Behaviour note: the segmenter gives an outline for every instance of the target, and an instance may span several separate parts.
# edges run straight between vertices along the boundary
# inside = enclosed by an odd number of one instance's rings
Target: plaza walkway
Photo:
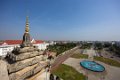
[[[96,61],[101,64],[105,67],[106,70],[103,72],[93,72],[85,69],[80,66],[80,61],[84,60],[86,59],[77,59],[73,58],[69,58],[64,62],[62,63],[70,66],[71,66],[77,70],[78,72],[82,73],[87,76],[88,76],[88,80],[120,80],[120,68],[108,65],[102,62]]]

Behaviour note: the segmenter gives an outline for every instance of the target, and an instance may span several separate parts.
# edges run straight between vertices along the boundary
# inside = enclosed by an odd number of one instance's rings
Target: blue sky
[[[23,33],[24,33],[26,16],[27,14],[29,17],[31,38],[37,39],[48,40],[94,40],[107,41],[116,40],[120,40],[120,0],[0,0],[0,39],[22,39]]]

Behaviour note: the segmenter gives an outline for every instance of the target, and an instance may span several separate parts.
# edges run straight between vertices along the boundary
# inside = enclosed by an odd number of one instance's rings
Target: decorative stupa
[[[23,36],[23,40],[21,46],[22,47],[31,47],[32,46],[30,38],[29,30],[29,26],[28,17],[27,15],[26,20],[25,32]]]
[[[7,55],[6,60],[8,64],[7,68],[8,72],[9,80],[25,80],[29,78],[39,72],[44,68],[46,67],[48,63],[45,61],[44,60],[43,51],[40,51],[37,47],[33,46],[30,40],[29,28],[28,17],[27,15],[26,19],[25,34],[24,32],[22,44],[21,43],[20,47],[15,48],[11,53]]]

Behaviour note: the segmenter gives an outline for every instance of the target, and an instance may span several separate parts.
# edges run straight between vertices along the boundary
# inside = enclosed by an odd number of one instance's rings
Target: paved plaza
[[[96,61],[101,64],[105,67],[106,70],[103,72],[94,72],[84,69],[80,66],[80,62],[86,59],[77,59],[73,58],[69,58],[64,62],[62,63],[70,66],[71,66],[77,70],[78,72],[82,73],[87,76],[88,76],[88,80],[119,80],[120,78],[120,68],[108,65],[102,62]]]

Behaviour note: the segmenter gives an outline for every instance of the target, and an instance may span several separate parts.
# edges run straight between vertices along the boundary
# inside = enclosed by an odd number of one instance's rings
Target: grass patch
[[[73,68],[67,65],[63,64],[61,64],[57,69],[52,72],[52,74],[54,74],[58,76],[64,80],[85,80],[86,77],[82,74],[78,72]]]
[[[81,54],[77,53],[75,54],[74,54],[70,57],[74,58],[78,58],[76,59],[83,58],[87,59],[88,57],[88,55],[86,54]]]
[[[112,66],[120,67],[120,63],[114,60],[108,58],[100,57],[95,56],[94,59],[95,60],[100,61]]]

